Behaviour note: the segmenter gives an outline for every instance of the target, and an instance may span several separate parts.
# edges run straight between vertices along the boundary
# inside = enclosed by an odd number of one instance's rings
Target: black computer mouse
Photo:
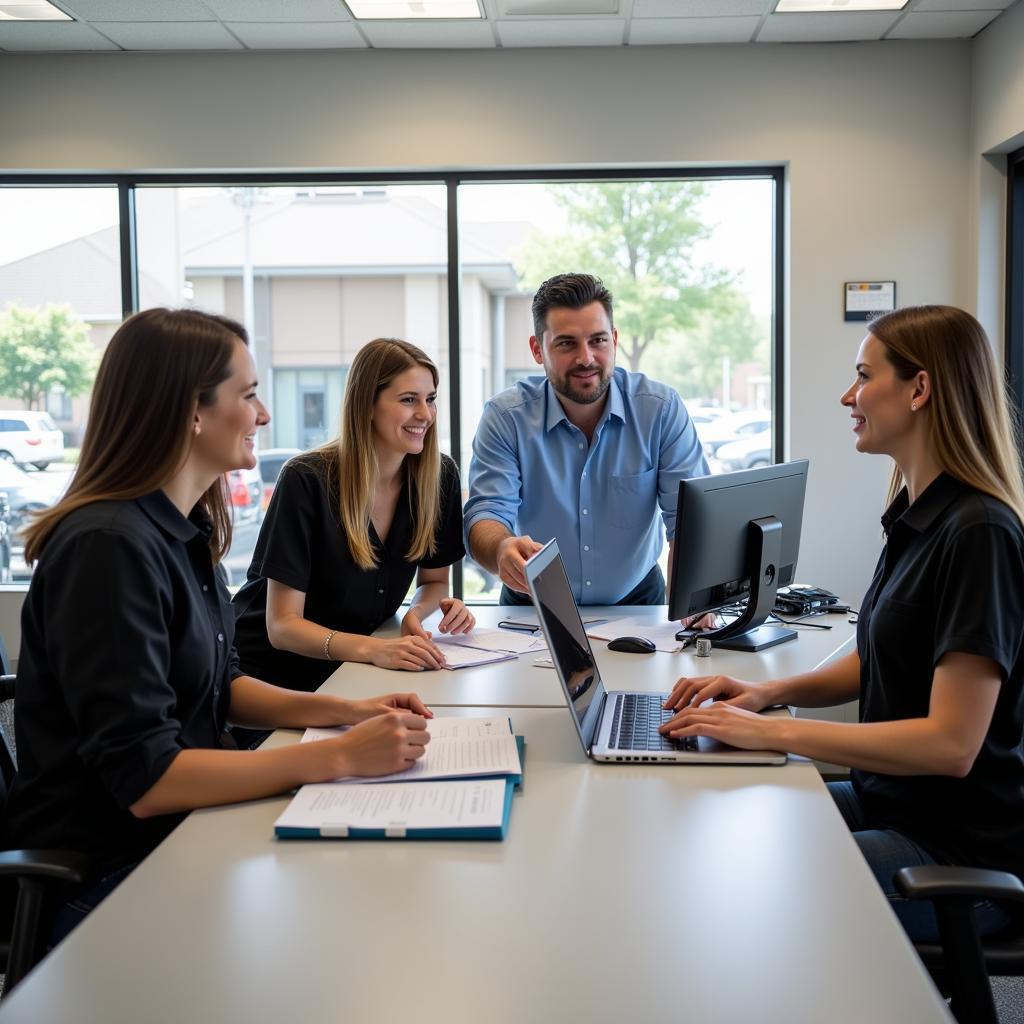
[[[623,636],[611,640],[607,646],[609,650],[626,653],[644,654],[656,652],[656,648],[654,643],[644,638],[633,636]]]

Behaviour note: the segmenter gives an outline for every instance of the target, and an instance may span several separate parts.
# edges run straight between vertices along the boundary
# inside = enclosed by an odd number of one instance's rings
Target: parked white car
[[[721,446],[730,442],[747,438],[771,428],[771,413],[767,410],[747,410],[720,417],[704,429],[698,428],[698,435],[702,442],[706,456],[710,458],[716,457]]]
[[[723,472],[730,472],[767,466],[772,463],[772,431],[768,429],[750,437],[724,444],[719,447],[716,458]]]
[[[49,463],[64,460],[64,436],[48,413],[22,410],[0,410],[0,459],[23,466],[31,465],[43,470]]]

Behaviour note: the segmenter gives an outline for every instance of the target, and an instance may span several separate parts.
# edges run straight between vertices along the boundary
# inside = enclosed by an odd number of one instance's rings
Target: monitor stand
[[[736,620],[717,630],[701,633],[702,637],[709,639],[714,647],[726,650],[757,652],[797,638],[797,631],[788,628],[762,625],[774,607],[777,587],[777,569],[781,556],[782,524],[775,516],[749,521],[747,562],[751,584],[749,598],[743,612]]]

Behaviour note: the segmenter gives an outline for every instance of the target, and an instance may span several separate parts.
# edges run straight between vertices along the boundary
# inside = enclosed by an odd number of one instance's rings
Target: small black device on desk
[[[656,651],[656,645],[648,639],[634,636],[625,636],[612,639],[607,645],[608,649],[616,652],[640,654],[652,653]]]

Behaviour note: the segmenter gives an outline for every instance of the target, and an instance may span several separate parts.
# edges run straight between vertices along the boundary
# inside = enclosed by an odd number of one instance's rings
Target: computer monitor
[[[669,619],[676,620],[717,610],[744,601],[740,616],[722,628],[700,633],[718,647],[731,650],[758,651],[796,637],[794,630],[763,625],[773,606],[777,588],[793,582],[799,546],[808,462],[800,460],[764,468],[683,480],[679,486],[674,553],[669,595]]]

